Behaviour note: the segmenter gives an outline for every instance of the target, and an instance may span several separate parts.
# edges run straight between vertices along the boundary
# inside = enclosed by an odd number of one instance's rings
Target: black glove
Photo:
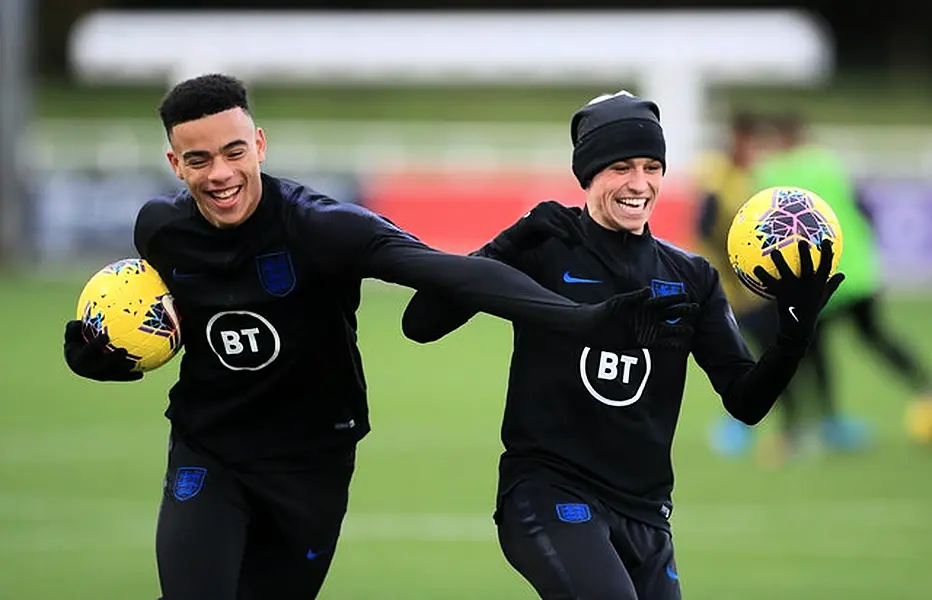
[[[510,262],[523,252],[530,250],[551,238],[558,238],[572,245],[580,244],[584,239],[580,217],[582,208],[574,207],[567,207],[553,200],[540,203],[514,224],[501,232],[485,247],[476,253],[487,256],[491,255],[504,262]]]
[[[801,240],[798,245],[801,265],[801,273],[798,277],[792,272],[781,252],[777,250],[772,253],[772,259],[780,276],[778,280],[761,267],[755,267],[754,273],[765,288],[775,299],[779,313],[780,332],[792,340],[805,343],[809,342],[815,330],[818,315],[845,278],[844,274],[838,273],[829,277],[834,256],[832,241],[826,239],[820,243],[820,258],[818,268],[814,269],[809,243]]]
[[[633,292],[617,295],[595,306],[600,309],[608,311],[610,321],[600,323],[601,330],[592,334],[598,337],[610,336],[601,342],[609,347],[621,343],[641,347],[653,347],[686,348],[690,342],[693,330],[690,320],[699,310],[698,304],[690,302],[688,295],[684,293],[660,296],[653,296],[650,287]]]
[[[141,379],[144,373],[131,371],[135,364],[133,360],[128,357],[128,352],[124,349],[109,350],[109,338],[108,334],[101,334],[87,342],[83,332],[84,324],[77,319],[66,323],[64,338],[64,354],[66,362],[71,370],[78,375],[95,381],[132,381]]]

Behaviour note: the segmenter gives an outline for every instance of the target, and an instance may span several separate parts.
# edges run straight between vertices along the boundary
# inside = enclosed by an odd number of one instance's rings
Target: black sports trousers
[[[861,340],[883,361],[910,386],[912,393],[925,394],[932,383],[932,376],[925,368],[919,355],[905,344],[886,325],[879,295],[871,295],[858,300],[822,318],[823,327],[831,327],[846,319],[850,320]],[[824,394],[834,396],[834,382],[826,379],[822,390]]]
[[[668,531],[629,519],[592,498],[575,491],[537,481],[524,481],[516,486],[503,497],[496,515],[500,545],[507,560],[534,588],[543,600],[681,600],[681,592],[671,535]]]
[[[270,473],[246,473],[226,468],[214,460],[194,451],[173,435],[169,448],[167,469],[156,537],[156,553],[163,600],[310,600],[317,596],[332,562],[348,501],[348,491],[354,468],[355,453],[351,451],[330,456],[305,470]]]

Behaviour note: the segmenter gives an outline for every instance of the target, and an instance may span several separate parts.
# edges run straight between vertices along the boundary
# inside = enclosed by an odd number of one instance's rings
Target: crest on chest
[[[264,290],[271,295],[278,297],[283,297],[293,291],[296,285],[296,276],[290,253],[285,251],[266,254],[256,257],[256,265],[260,282]]]
[[[667,281],[659,279],[653,279],[651,282],[652,295],[656,297],[685,293],[685,287],[683,283],[678,281]]]
[[[668,281],[657,279],[653,279],[651,282],[652,295],[656,297],[673,295],[685,293],[685,286],[683,282],[675,281]],[[678,318],[667,320],[667,323],[676,324],[681,319]]]

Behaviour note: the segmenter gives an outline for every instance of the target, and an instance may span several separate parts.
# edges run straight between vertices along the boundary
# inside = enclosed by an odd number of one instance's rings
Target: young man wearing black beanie
[[[585,209],[568,208],[551,201],[539,205],[474,254],[495,258],[527,273],[544,286],[580,302],[596,302],[615,294],[627,294],[634,326],[611,347],[588,347],[562,334],[514,324],[514,345],[502,432],[505,450],[501,458],[495,518],[504,555],[544,599],[669,600],[681,598],[680,577],[675,560],[669,523],[674,478],[670,455],[684,390],[689,354],[703,368],[730,414],[749,425],[760,423],[794,374],[812,336],[818,314],[844,277],[840,273],[828,278],[833,253],[829,241],[821,243],[817,269],[806,245],[802,245],[803,273],[794,275],[778,251],[773,256],[781,278],[764,277],[780,311],[780,336],[755,363],[738,329],[715,270],[707,260],[652,236],[648,222],[657,202],[666,168],[664,135],[658,105],[625,92],[597,97],[573,114],[570,129],[573,146],[572,170],[587,195]],[[420,343],[434,341],[465,323],[475,312],[457,305],[457,299],[417,292],[404,312],[404,335]],[[658,297],[685,293],[696,312],[672,319],[651,309]]]

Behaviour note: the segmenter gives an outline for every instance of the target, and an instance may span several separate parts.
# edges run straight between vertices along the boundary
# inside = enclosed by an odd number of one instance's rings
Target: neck
[[[633,235],[642,235],[644,232],[644,226],[642,226],[636,230],[621,228],[615,223],[610,220],[604,213],[596,208],[594,209],[594,203],[587,202],[587,211],[591,219],[598,225],[604,229],[614,232],[626,233]]]
[[[259,205],[262,201],[260,188],[259,196],[257,200],[251,204],[250,208],[238,222],[234,223],[227,223],[221,222],[212,217],[209,213],[202,208],[199,202],[194,202],[196,208],[203,218],[214,227],[221,229],[233,229],[241,226],[245,223],[257,212]]]

